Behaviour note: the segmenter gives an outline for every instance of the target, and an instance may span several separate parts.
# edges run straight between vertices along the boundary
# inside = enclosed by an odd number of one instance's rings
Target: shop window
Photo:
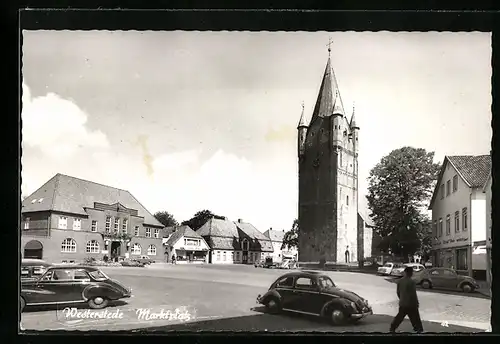
[[[456,270],[458,270],[467,271],[468,269],[467,249],[461,249],[456,251],[456,260],[457,258]]]

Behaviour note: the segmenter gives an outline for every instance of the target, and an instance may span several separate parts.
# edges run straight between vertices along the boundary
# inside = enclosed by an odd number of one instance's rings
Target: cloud
[[[32,98],[29,87],[23,83],[23,108],[21,117],[23,125],[22,131],[23,137],[23,146],[40,149],[43,154],[53,159],[61,159],[66,158],[77,152],[83,148],[88,149],[105,149],[109,147],[109,143],[105,134],[98,130],[93,131],[86,127],[88,115],[70,100],[64,99],[58,95],[53,93],[49,93],[44,96]]]
[[[174,152],[174,153],[162,155],[158,157],[153,161],[152,166],[155,171],[165,171],[177,169],[186,165],[192,164],[198,162],[200,151],[196,150],[187,150],[189,151]]]

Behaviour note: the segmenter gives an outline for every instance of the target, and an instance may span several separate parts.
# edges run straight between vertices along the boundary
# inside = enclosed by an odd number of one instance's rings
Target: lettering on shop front
[[[456,242],[463,242],[468,241],[468,238],[466,237],[460,237],[462,238],[455,239],[453,238],[441,241],[437,241],[436,244],[437,245],[443,245],[452,244]]]

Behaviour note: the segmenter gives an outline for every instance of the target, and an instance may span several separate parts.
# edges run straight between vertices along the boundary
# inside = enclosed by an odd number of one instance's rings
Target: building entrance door
[[[118,261],[118,257],[120,256],[121,252],[121,242],[119,241],[112,241],[111,244],[111,253],[110,251],[112,261]]]
[[[248,251],[243,251],[242,258],[242,262],[243,264],[247,264],[248,262]]]
[[[42,259],[43,257],[43,245],[37,240],[32,240],[28,242],[27,242],[24,248],[24,258],[37,259]]]

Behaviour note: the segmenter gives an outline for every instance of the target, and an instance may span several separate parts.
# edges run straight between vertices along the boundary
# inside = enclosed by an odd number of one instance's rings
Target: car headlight
[[[353,302],[350,303],[350,304],[352,308],[356,310],[357,308],[355,303]]]

